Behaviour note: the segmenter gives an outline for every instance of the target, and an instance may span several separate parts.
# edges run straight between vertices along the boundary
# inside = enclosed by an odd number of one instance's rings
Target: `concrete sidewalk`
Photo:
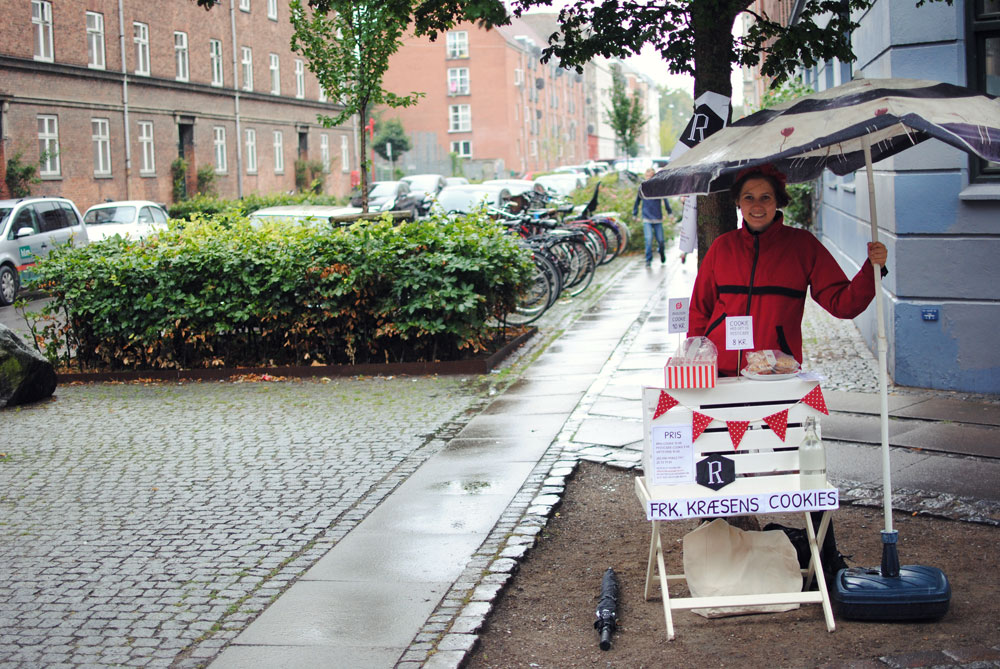
[[[662,366],[680,338],[667,334],[666,298],[689,295],[695,269],[675,262],[647,269],[634,257],[597,299],[551,343],[545,341],[523,355],[520,365],[537,356],[515,382],[381,503],[239,635],[211,664],[214,669],[245,667],[460,667],[494,601],[556,506],[575,464],[582,459],[635,469],[642,458],[640,387],[662,384]],[[902,508],[926,506],[964,520],[1000,523],[1000,405],[996,397],[974,401],[949,399],[947,393],[896,391],[891,397],[894,501]],[[845,499],[881,498],[881,485],[877,395],[839,391],[823,382],[831,416],[822,422],[831,475]]]

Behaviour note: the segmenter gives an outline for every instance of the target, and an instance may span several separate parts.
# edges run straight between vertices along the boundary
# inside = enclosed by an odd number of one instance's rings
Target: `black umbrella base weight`
[[[883,551],[881,569],[851,568],[839,570],[831,588],[831,597],[834,609],[839,617],[846,619],[887,622],[892,621],[935,620],[943,617],[948,610],[951,596],[950,584],[942,571],[934,567],[915,565],[899,566],[895,532],[883,532]]]

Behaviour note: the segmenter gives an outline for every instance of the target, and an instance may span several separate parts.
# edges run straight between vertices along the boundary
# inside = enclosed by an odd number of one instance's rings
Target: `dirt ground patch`
[[[901,563],[934,566],[943,570],[952,585],[950,611],[940,621],[913,623],[873,623],[838,619],[836,632],[827,633],[819,605],[807,605],[790,612],[708,620],[687,611],[674,612],[676,639],[667,643],[661,599],[644,601],[643,592],[650,528],[634,492],[634,473],[583,462],[567,486],[562,504],[496,604],[466,666],[474,669],[525,667],[551,668],[582,667],[802,667],[927,651],[1000,644],[1000,561],[997,554],[1000,536],[999,528],[920,516],[894,515]],[[834,515],[838,545],[852,566],[878,566],[881,556],[882,509],[844,506]],[[601,652],[593,625],[603,571],[610,566],[615,570],[620,584],[619,625],[610,650]],[[680,570],[682,536],[696,526],[695,520],[666,523],[664,543],[668,568],[673,574]],[[773,517],[774,521],[794,524],[794,515]],[[684,585],[672,585],[671,594],[687,593]]]

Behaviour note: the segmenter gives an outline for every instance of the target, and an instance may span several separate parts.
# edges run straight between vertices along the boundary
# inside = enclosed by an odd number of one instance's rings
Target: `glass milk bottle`
[[[826,470],[826,458],[825,447],[816,432],[816,421],[814,417],[810,416],[805,419],[805,437],[799,448],[799,466],[801,477],[801,489],[806,490],[822,489],[827,487]]]

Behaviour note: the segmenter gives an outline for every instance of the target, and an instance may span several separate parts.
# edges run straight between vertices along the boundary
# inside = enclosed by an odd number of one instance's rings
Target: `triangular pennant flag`
[[[813,389],[802,398],[802,402],[803,402],[824,414],[829,415],[825,400],[821,391],[820,385],[817,384]]]
[[[734,446],[734,450],[738,449],[740,443],[746,432],[749,427],[749,421],[726,421],[730,437]]]
[[[784,441],[786,436],[788,417],[788,408],[779,412],[764,417],[763,420],[780,439]]]
[[[707,427],[714,419],[708,415],[702,414],[696,411],[693,412],[692,441],[696,440],[704,431]]]
[[[664,391],[661,390],[657,406],[653,416],[654,420],[679,404],[677,400]]]

